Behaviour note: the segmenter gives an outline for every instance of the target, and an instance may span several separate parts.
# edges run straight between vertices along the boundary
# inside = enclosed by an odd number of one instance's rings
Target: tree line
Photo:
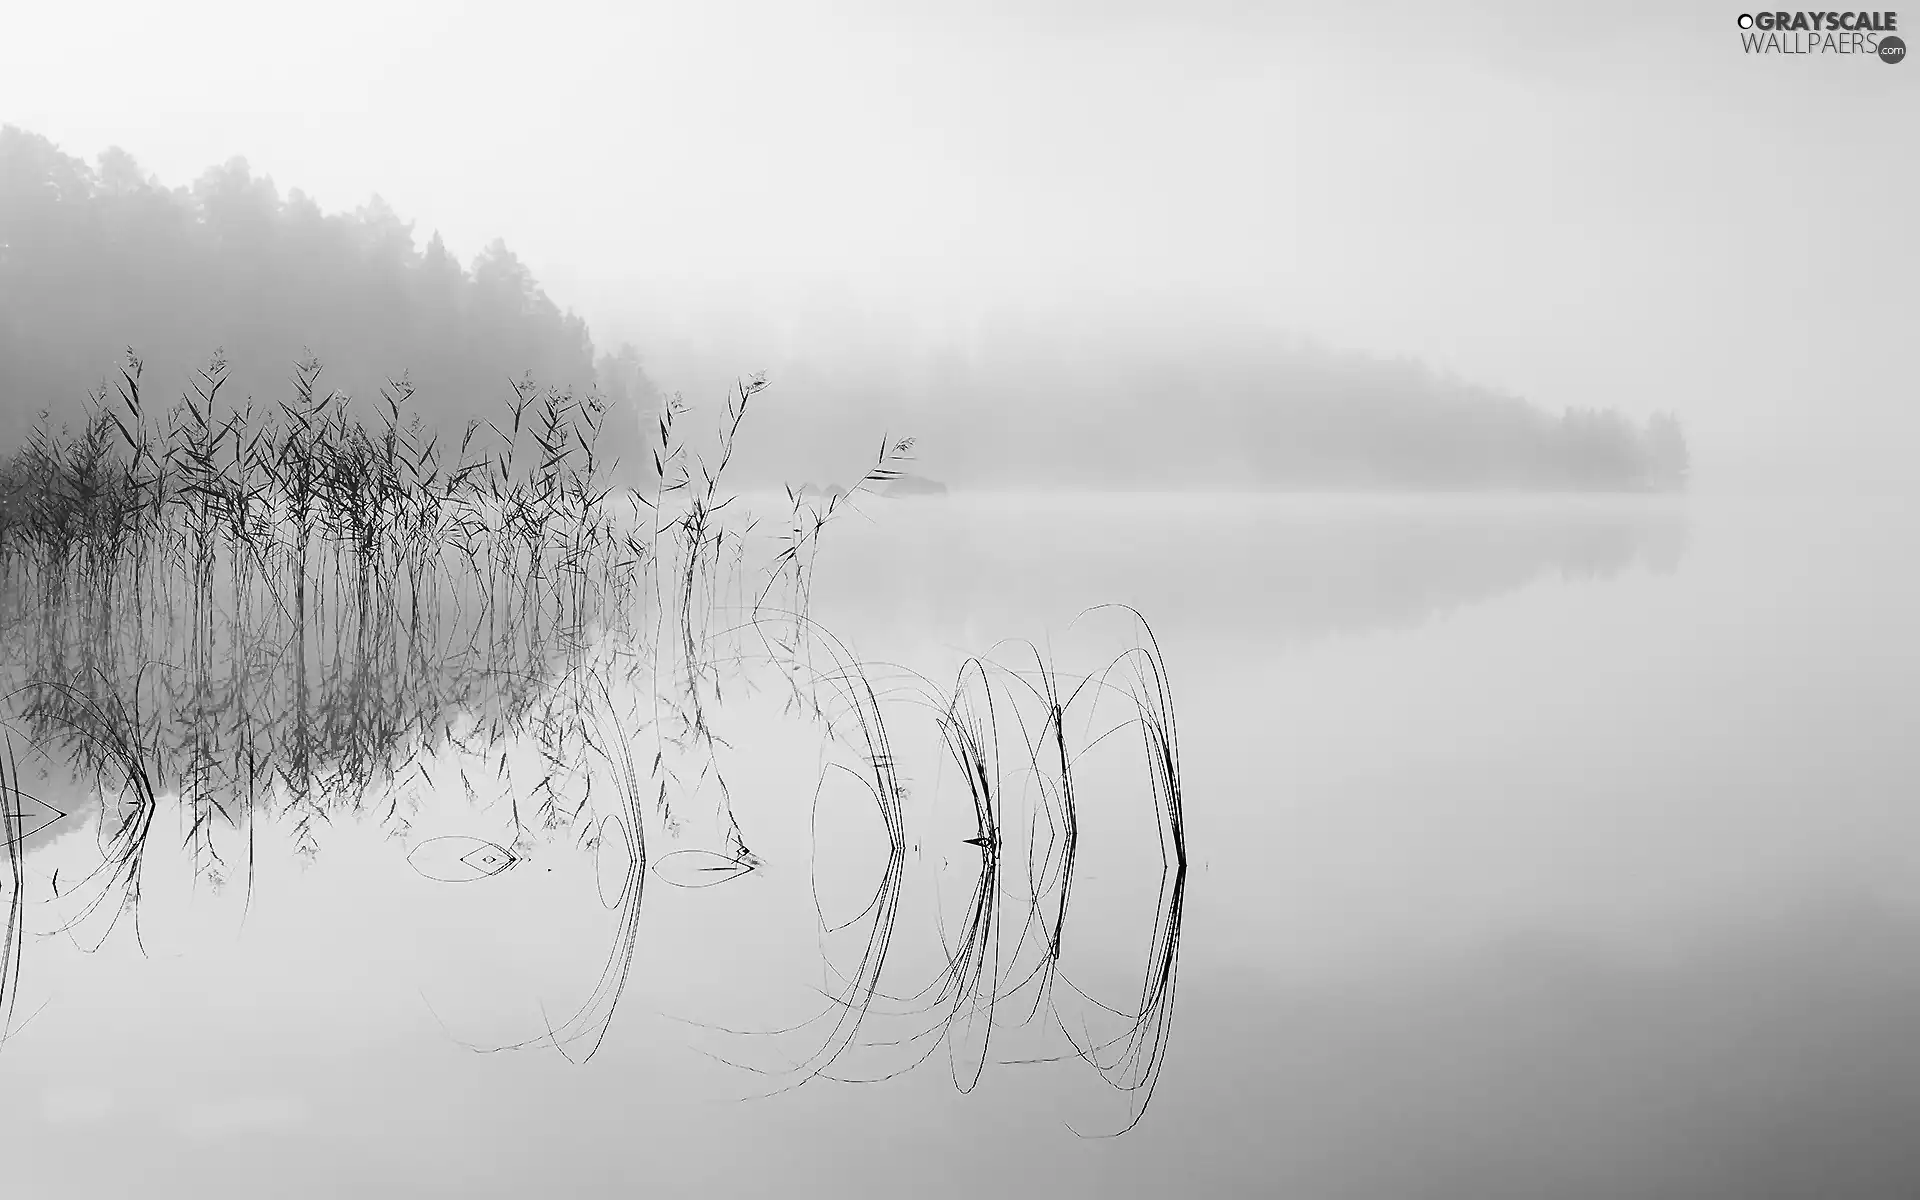
[[[640,410],[658,401],[632,346],[597,355],[585,321],[555,304],[519,257],[498,239],[463,266],[436,232],[418,247],[412,227],[377,197],[351,213],[329,213],[297,188],[284,195],[239,157],[205,172],[191,186],[167,188],[120,148],[105,150],[91,166],[33,132],[0,126],[0,441],[15,442],[45,416],[54,425],[82,426],[89,393],[114,380],[130,349],[144,362],[149,386],[179,395],[218,351],[227,363],[227,395],[271,402],[291,398],[296,364],[317,358],[322,392],[339,391],[370,412],[381,390],[403,382],[413,390],[409,408],[437,431],[457,435],[469,419],[497,414],[529,375],[541,388],[602,389],[610,399],[609,451],[638,463]]]
[[[148,386],[181,393],[218,348],[228,364],[228,394],[271,402],[290,395],[295,364],[318,358],[322,390],[340,389],[374,412],[379,392],[405,376],[413,412],[438,433],[457,438],[470,420],[497,415],[519,381],[578,392],[598,387],[608,402],[602,451],[638,471],[662,396],[633,345],[598,352],[585,322],[550,299],[524,262],[498,239],[463,266],[435,233],[420,248],[412,227],[377,197],[351,213],[327,213],[297,188],[283,195],[239,158],[205,172],[191,186],[167,188],[118,148],[89,165],[28,130],[0,126],[0,442],[13,444],[40,419],[81,427],[89,392],[111,380],[130,348],[146,362]],[[1690,454],[1679,421],[1664,413],[1638,423],[1613,409],[1549,409],[1404,363],[1260,336],[1207,342],[1170,330],[1090,344],[1034,328],[979,340],[966,352],[933,352],[916,361],[807,362],[680,365],[684,373],[723,377],[768,367],[778,391],[739,474],[768,485],[815,473],[850,442],[857,456],[882,426],[919,437],[926,474],[957,486],[1669,490],[1685,486]]]

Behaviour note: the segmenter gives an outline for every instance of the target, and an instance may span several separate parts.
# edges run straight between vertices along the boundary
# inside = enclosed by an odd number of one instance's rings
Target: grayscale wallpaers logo
[[[1797,56],[1806,55],[1855,55],[1892,64],[1905,60],[1905,43],[1897,34],[1897,12],[1769,12],[1740,15],[1737,19],[1744,53]]]

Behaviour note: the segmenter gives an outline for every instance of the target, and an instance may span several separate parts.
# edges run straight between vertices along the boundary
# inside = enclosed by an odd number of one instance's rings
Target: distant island
[[[887,389],[904,411],[890,419],[918,434],[928,471],[965,488],[1102,488],[1128,490],[1329,491],[1343,490],[1672,492],[1685,489],[1691,473],[1691,451],[1679,419],[1658,410],[1637,419],[1612,408],[1552,408],[1437,372],[1419,364],[1248,331],[1217,336],[1150,332],[1050,342],[1039,336],[984,341],[969,359],[945,364],[920,385]]]
[[[911,474],[902,474],[889,480],[865,485],[861,490],[886,498],[902,498],[947,495],[949,490],[945,484]],[[850,489],[840,485],[821,485],[808,481],[793,489],[793,494],[802,499],[835,500],[850,496]]]
[[[910,474],[904,474],[876,488],[880,494],[890,497],[938,496],[948,494],[948,489],[945,484],[919,476]]]
[[[38,427],[83,429],[112,389],[130,347],[145,364],[144,386],[163,406],[182,394],[217,350],[228,368],[221,404],[269,406],[291,398],[295,363],[315,358],[325,366],[318,388],[351,395],[359,419],[379,419],[383,395],[402,395],[423,436],[455,443],[525,386],[602,394],[606,416],[596,449],[616,480],[639,483],[667,399],[653,377],[662,368],[631,345],[599,351],[584,320],[551,300],[519,257],[497,239],[463,267],[436,233],[419,247],[412,226],[376,197],[353,213],[325,213],[299,189],[284,194],[238,158],[169,189],[117,148],[90,164],[15,126],[0,126],[0,427],[10,432],[8,455]],[[897,498],[940,495],[948,489],[1499,490],[1672,491],[1686,487],[1690,454],[1679,420],[1659,412],[1637,421],[1613,409],[1554,410],[1401,362],[1259,335],[1232,339],[1157,329],[1078,342],[1037,326],[978,341],[964,354],[933,351],[916,364],[855,362],[836,370],[772,370],[776,398],[760,407],[733,479],[769,487],[803,473],[855,482],[860,452],[877,429],[911,432],[930,476],[906,476],[873,490]],[[727,363],[705,372],[714,379],[778,364]]]

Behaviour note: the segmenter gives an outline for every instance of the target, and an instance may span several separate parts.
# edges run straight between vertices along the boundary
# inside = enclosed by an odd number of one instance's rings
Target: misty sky
[[[862,345],[964,336],[983,313],[1047,320],[1270,323],[1433,365],[1541,402],[1681,412],[1708,487],[1812,475],[1887,488],[1913,480],[1915,388],[1901,355],[1920,329],[1920,280],[1905,262],[1920,201],[1920,66],[1851,58],[1758,59],[1741,54],[1733,3],[1304,5],[1086,0],[932,4],[846,3],[261,5],[112,3],[15,6],[0,29],[0,114],[87,158],[117,142],[174,186],[234,154],[330,208],[353,208],[377,190],[425,236],[437,227],[462,259],[503,235],[560,301],[587,316],[600,342],[676,338],[751,358],[775,358],[793,345],[856,358]]]

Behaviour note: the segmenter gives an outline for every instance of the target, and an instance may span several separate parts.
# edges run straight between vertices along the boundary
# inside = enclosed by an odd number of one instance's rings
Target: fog
[[[505,236],[559,303],[585,315],[601,346],[633,339],[663,386],[709,402],[733,375],[810,364],[853,387],[872,358],[967,344],[984,320],[1047,331],[1068,322],[1124,351],[1130,330],[1226,321],[1401,356],[1543,405],[1677,411],[1690,433],[1702,488],[1881,490],[1905,487],[1913,425],[1897,349],[1920,321],[1920,294],[1896,262],[1920,194],[1920,166],[1896,148],[1920,107],[1912,70],[1854,59],[1747,57],[1726,6],[1626,4],[1563,12],[1483,1],[1435,10],[1409,3],[1358,10],[1287,4],[757,5],[489,5],[340,5],[320,16],[252,5],[29,7],[9,14],[0,113],[86,158],[116,143],[171,183],[233,156],[339,210],[380,194],[425,236],[438,229],[461,259]]]
[[[1281,1195],[1305,1200],[1846,1199],[1920,1194],[1911,1118],[1920,1099],[1920,692],[1920,491],[1907,349],[1920,327],[1920,286],[1902,260],[1920,204],[1920,67],[1870,56],[1745,54],[1731,5],[1057,0],[162,6],[118,2],[0,14],[0,1156],[9,1185],[37,1195]]]

